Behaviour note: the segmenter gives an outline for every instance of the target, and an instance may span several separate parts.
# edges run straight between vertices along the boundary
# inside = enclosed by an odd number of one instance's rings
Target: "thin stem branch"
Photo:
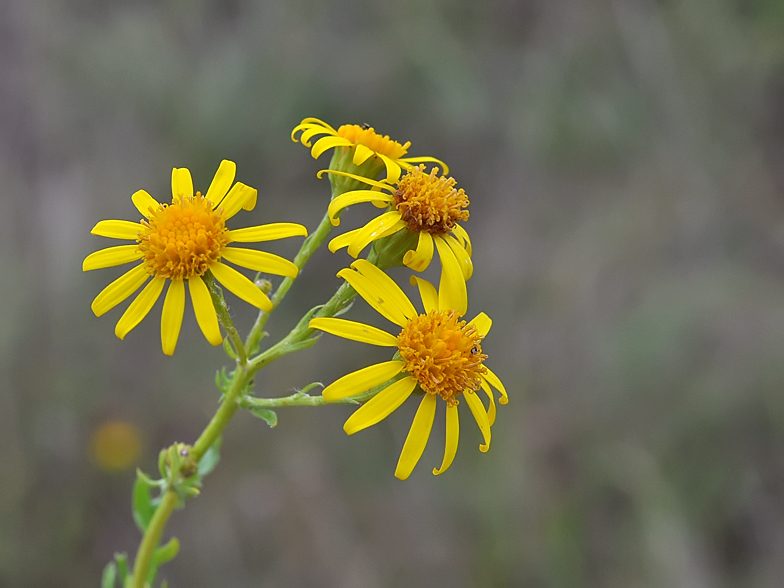
[[[247,352],[229,314],[228,307],[225,301],[222,291],[215,282],[211,272],[208,271],[205,276],[209,291],[220,322],[226,331],[241,365],[247,364]]]
[[[134,565],[132,588],[144,588],[154,552],[157,548],[162,534],[169,517],[179,501],[179,497],[175,490],[170,488],[163,495],[162,499],[153,516],[141,542]]]

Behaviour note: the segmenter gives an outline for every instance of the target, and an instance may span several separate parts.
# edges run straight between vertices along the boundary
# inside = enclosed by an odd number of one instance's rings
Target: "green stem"
[[[157,548],[167,521],[173,510],[179,501],[179,495],[172,489],[168,489],[164,494],[160,503],[153,516],[141,542],[134,565],[132,588],[144,588],[154,552]]]
[[[246,349],[231,319],[222,291],[215,282],[211,272],[205,272],[205,279],[217,314],[220,321],[227,333],[241,365],[247,364],[247,354]]]

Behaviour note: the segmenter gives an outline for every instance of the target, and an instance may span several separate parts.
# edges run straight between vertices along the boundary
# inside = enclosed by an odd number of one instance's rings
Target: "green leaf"
[[[139,471],[137,471],[137,477],[134,485],[132,503],[134,520],[141,531],[145,532],[154,514],[156,509],[154,505],[150,491],[150,480]]]
[[[115,584],[117,573],[117,568],[115,562],[111,562],[104,568],[103,572],[101,584],[101,588],[115,588]]]
[[[126,553],[114,553],[115,560],[116,560],[121,582],[124,585],[128,576],[128,557]]]
[[[222,442],[222,436],[218,436],[215,441],[205,453],[199,462],[198,469],[198,477],[201,478],[211,473],[219,461],[220,457],[220,450]]]
[[[153,555],[153,559],[157,565],[161,565],[170,561],[175,558],[179,551],[180,545],[178,539],[173,537],[163,546],[156,549]]]
[[[249,407],[248,410],[255,416],[264,420],[272,429],[276,426],[278,421],[276,413],[273,410],[256,407]]]
[[[314,382],[310,384],[298,391],[302,394],[303,394],[307,395],[310,391],[311,390],[316,387],[319,387],[323,388],[324,384],[320,382]]]
[[[228,356],[232,359],[237,360],[238,356],[231,343],[227,336],[223,341],[223,346],[224,350]]]

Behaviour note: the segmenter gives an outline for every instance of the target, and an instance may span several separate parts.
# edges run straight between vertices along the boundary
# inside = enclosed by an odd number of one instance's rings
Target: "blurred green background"
[[[478,430],[465,418],[457,460],[444,476],[432,477],[444,449],[440,417],[421,463],[406,483],[392,476],[415,406],[411,402],[381,424],[350,438],[341,429],[351,407],[281,409],[276,430],[247,414],[239,414],[226,431],[222,461],[196,500],[174,515],[165,535],[182,539],[182,551],[162,574],[178,587],[781,587],[784,570],[784,6],[781,0],[587,0],[251,1],[12,0],[0,3],[0,469],[0,587],[94,587],[115,550],[134,553],[140,537],[129,513],[134,464],[154,473],[160,447],[194,440],[218,405],[213,376],[226,357],[205,342],[189,309],[175,357],[162,356],[159,337],[160,306],[122,342],[112,334],[121,309],[96,319],[89,302],[121,269],[81,273],[82,258],[110,241],[88,234],[98,219],[137,219],[129,196],[139,188],[168,199],[171,167],[189,167],[202,191],[223,157],[238,162],[238,180],[260,189],[259,205],[236,225],[299,221],[313,230],[325,209],[329,186],[314,173],[328,164],[288,138],[302,117],[317,116],[332,124],[369,123],[380,132],[413,144],[409,153],[443,158],[470,197],[476,271],[469,285],[469,315],[484,309],[496,322],[483,347],[512,400],[500,409],[489,453],[480,455]],[[274,363],[257,378],[257,393],[274,397],[387,358],[384,350],[325,336],[317,346]],[[325,300],[340,283],[335,274],[350,258],[323,250],[309,264],[267,330],[280,337],[307,308]],[[98,467],[89,449],[98,429],[118,420],[138,429],[142,454],[130,467],[114,474]],[[243,333],[255,316],[248,304],[229,298]],[[271,248],[291,257],[301,241],[292,239]],[[353,318],[374,316],[358,302]]]

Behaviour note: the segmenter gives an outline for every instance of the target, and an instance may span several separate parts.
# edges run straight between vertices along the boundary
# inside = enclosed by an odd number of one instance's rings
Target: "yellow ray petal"
[[[407,318],[401,309],[391,301],[385,290],[381,288],[375,283],[359,273],[348,268],[345,268],[338,273],[337,276],[346,280],[368,304],[383,316],[392,322],[402,327],[407,324]]]
[[[467,389],[463,395],[482,433],[485,443],[479,446],[480,452],[485,452],[489,449],[491,438],[491,430],[488,415],[481,400],[475,392],[468,390]]]
[[[432,235],[425,231],[419,231],[417,247],[415,251],[411,250],[406,252],[403,259],[403,263],[408,267],[415,271],[420,272],[425,270],[429,265],[432,260],[434,251],[434,243]]]
[[[115,328],[115,335],[122,340],[132,329],[139,324],[152,308],[162,292],[166,279],[159,277],[153,277],[153,279],[147,284],[122,315]]]
[[[316,329],[341,337],[356,341],[380,346],[393,347],[398,347],[398,342],[397,337],[375,327],[361,323],[343,319],[323,317],[312,319],[309,324],[309,328]]]
[[[187,168],[173,168],[172,173],[172,188],[173,202],[181,198],[193,196],[194,192],[192,178],[190,172]]]
[[[488,397],[489,401],[489,408],[487,412],[489,424],[491,428],[495,421],[496,417],[496,408],[493,394],[491,388],[483,378],[480,378],[480,385],[482,389]]]
[[[141,224],[123,220],[105,220],[97,223],[90,234],[112,238],[138,240],[138,233],[144,228]]]
[[[332,239],[328,245],[328,249],[333,253],[344,247],[350,245],[363,228],[361,227],[348,232],[347,232]]]
[[[222,343],[223,339],[220,329],[215,308],[212,302],[211,296],[207,285],[201,277],[193,277],[188,280],[190,294],[197,322],[208,342],[213,345],[218,345]]]
[[[439,310],[457,310],[460,316],[464,315],[467,310],[467,291],[461,268],[451,249],[440,237],[433,238],[440,257],[442,268],[439,289]]]
[[[463,244],[465,249],[469,256],[472,256],[472,247],[470,238],[466,230],[462,226],[458,224],[451,230],[458,238]]]
[[[149,193],[144,190],[139,190],[132,195],[132,202],[139,212],[146,218],[150,218],[151,214],[151,211],[156,211],[161,205],[158,201],[153,198]]]
[[[302,133],[300,136],[300,140],[302,144],[308,147],[312,147],[310,139],[316,135],[321,134],[328,133],[323,127],[321,127],[314,125],[308,125],[302,128]]]
[[[271,253],[250,249],[234,247],[229,246],[223,249],[221,254],[224,259],[232,263],[257,271],[294,278],[297,277],[299,269],[294,263],[282,257]]]
[[[369,148],[361,144],[357,144],[355,148],[354,154],[352,160],[354,165],[359,166],[363,164],[367,159],[375,155],[375,152]]]
[[[270,300],[253,282],[236,270],[220,262],[216,262],[210,266],[210,270],[215,278],[225,287],[240,298],[262,310],[269,312],[273,308]]]
[[[260,242],[280,239],[297,236],[307,236],[307,229],[302,225],[294,223],[272,223],[268,224],[250,227],[229,231],[229,236],[233,242]]]
[[[436,396],[429,394],[425,394],[417,411],[403,447],[394,475],[401,480],[407,479],[419,460],[426,446],[431,431],[436,409]]]
[[[314,143],[311,152],[312,157],[316,159],[323,153],[331,148],[343,146],[353,146],[352,142],[340,136],[327,136],[321,138]]]
[[[460,265],[463,276],[466,281],[471,278],[473,271],[473,266],[472,261],[464,247],[452,236],[447,234],[441,237],[448,245],[453,252],[457,260]]]
[[[411,394],[417,384],[417,380],[413,377],[406,377],[391,384],[354,412],[344,424],[344,431],[350,435],[376,424],[385,418],[401,405]]]
[[[438,475],[446,471],[452,463],[457,451],[459,436],[459,426],[458,409],[457,405],[447,405],[446,418],[446,436],[444,457],[440,468],[432,470],[434,475]]]
[[[352,262],[351,267],[380,287],[385,293],[392,303],[398,307],[407,319],[415,317],[418,313],[408,297],[397,284],[385,272],[366,260],[363,259]]]
[[[87,271],[120,265],[141,259],[143,255],[136,244],[131,244],[112,247],[96,251],[87,256],[83,262],[83,271]]]
[[[175,350],[183,318],[185,303],[185,290],[183,280],[175,280],[171,282],[164,300],[161,322],[161,337],[163,353],[167,355],[173,355]]]
[[[470,325],[474,325],[476,328],[478,333],[483,337],[485,337],[489,331],[492,325],[492,320],[484,312],[480,312],[476,317],[469,322]]]
[[[337,227],[340,223],[340,219],[334,217],[338,212],[351,205],[364,202],[369,202],[374,201],[378,202],[389,203],[393,200],[393,196],[379,191],[369,190],[356,190],[341,194],[335,198],[329,203],[328,212],[332,225]]]
[[[434,310],[438,310],[438,294],[434,286],[430,282],[412,275],[410,281],[412,285],[418,285],[420,295],[426,314]]]
[[[251,210],[255,207],[257,196],[257,190],[239,182],[237,182],[231,189],[223,200],[221,205],[223,209],[223,216],[224,220],[230,219],[242,209]]]
[[[490,384],[502,393],[502,398],[498,401],[502,404],[508,404],[508,398],[507,393],[504,386],[498,377],[490,369],[485,366],[487,372],[483,374],[483,378]]]
[[[206,194],[205,198],[213,204],[213,209],[217,208],[227,193],[233,182],[236,174],[236,164],[228,160],[223,160],[220,164],[218,169],[215,174]]]
[[[348,177],[357,181],[362,182],[380,189],[388,190],[393,194],[395,190],[388,182],[382,181],[378,181],[365,177],[345,172],[334,170],[325,169],[317,172],[317,178],[321,179],[324,174],[340,175],[341,176]]]
[[[144,265],[140,264],[127,272],[112,282],[97,295],[92,304],[91,308],[96,316],[100,316],[127,298],[132,294],[146,281],[149,276]]]
[[[348,247],[347,251],[352,257],[356,258],[363,249],[371,242],[382,238],[407,227],[406,223],[402,221],[400,213],[396,210],[391,210],[369,221],[357,234],[357,235]]]
[[[390,183],[396,183],[400,179],[401,173],[401,168],[399,164],[394,160],[383,154],[377,153],[378,157],[380,157],[385,164],[386,168],[387,175],[386,180]]]
[[[404,361],[394,360],[369,366],[343,376],[328,386],[323,390],[322,395],[327,402],[332,402],[362,393],[387,381],[399,373],[405,365]]]
[[[420,163],[427,163],[427,162],[439,164],[441,166],[443,175],[447,175],[449,172],[449,167],[445,163],[438,159],[432,157],[426,156],[416,157],[402,158],[397,161],[408,165]]]

